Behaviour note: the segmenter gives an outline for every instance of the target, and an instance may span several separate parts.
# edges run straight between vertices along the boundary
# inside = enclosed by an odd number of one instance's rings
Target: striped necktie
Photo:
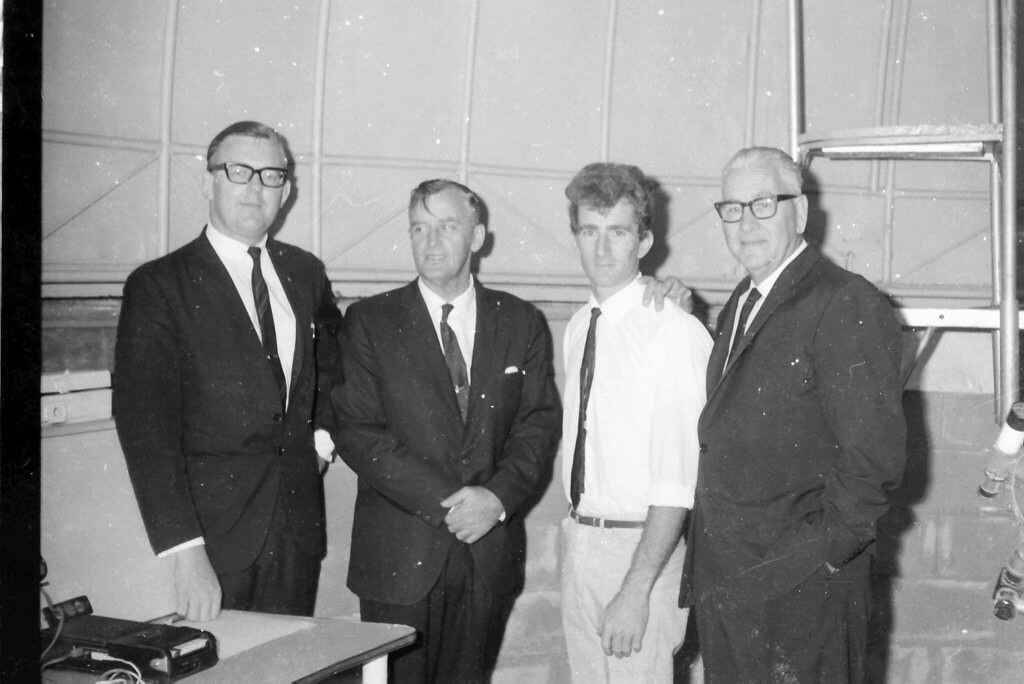
[[[260,248],[252,246],[247,251],[253,261],[253,267],[251,283],[261,332],[262,343],[274,377],[278,385],[282,407],[284,411],[287,401],[287,385],[282,366],[278,353],[276,331],[270,303],[268,288],[261,269]]]

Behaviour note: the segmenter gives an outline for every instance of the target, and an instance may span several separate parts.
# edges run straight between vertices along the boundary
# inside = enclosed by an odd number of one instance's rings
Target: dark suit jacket
[[[749,278],[740,283],[719,317],[716,338],[708,368],[708,401],[699,421],[700,468],[680,601],[764,601],[789,591],[828,562],[840,568],[874,541],[876,520],[889,508],[886,490],[898,484],[905,462],[905,423],[901,403],[901,330],[888,302],[869,282],[840,268],[809,247],[782,272],[733,357],[725,364],[738,297],[749,287]]]
[[[477,323],[467,421],[464,425],[438,338],[416,282],[354,304],[346,311],[343,337],[345,384],[331,392],[341,425],[335,439],[340,455],[359,477],[347,584],[360,598],[406,606],[424,597],[437,579],[455,539],[443,522],[447,511],[439,503],[465,485],[484,486],[500,498],[508,518],[470,547],[478,570],[492,593],[510,593],[518,586],[524,558],[523,522],[517,513],[547,474],[560,421],[560,408],[553,377],[551,336],[538,309],[508,294],[477,286]]]
[[[320,375],[328,373],[314,361],[315,330],[340,318],[321,261],[297,248],[269,239],[267,249],[296,317],[296,345],[288,411],[283,416],[279,393],[257,333],[226,270],[204,234],[170,254],[139,267],[126,281],[118,330],[114,376],[114,416],[141,514],[155,553],[203,535],[211,562],[217,573],[240,571],[254,562],[267,533],[279,493],[284,499],[295,540],[308,554],[321,555],[324,549],[322,489],[311,428]],[[320,411],[329,410],[326,387]]]

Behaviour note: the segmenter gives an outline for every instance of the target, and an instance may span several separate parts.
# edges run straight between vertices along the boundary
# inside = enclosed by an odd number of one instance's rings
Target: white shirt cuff
[[[318,429],[314,431],[314,445],[317,452],[320,457],[329,463],[333,461],[334,457],[335,444],[326,430],[322,429]]]
[[[157,558],[164,558],[186,549],[202,545],[205,545],[205,541],[203,537],[198,537],[165,550],[157,554]]]

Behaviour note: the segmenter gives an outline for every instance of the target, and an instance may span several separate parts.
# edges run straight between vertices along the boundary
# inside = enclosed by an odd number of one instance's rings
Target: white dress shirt
[[[733,321],[729,350],[733,349],[736,330],[739,314],[752,289],[756,288],[761,296],[752,308],[745,324],[745,330],[749,330],[753,322],[772,288],[784,269],[807,247],[806,241],[802,241],[796,250],[777,268],[760,283],[755,283],[751,280],[749,289],[738,299]]]
[[[568,499],[579,408],[580,386],[579,377],[591,309],[598,305],[602,313],[597,322],[594,378],[588,405],[584,489],[578,510],[580,514],[622,520],[645,520],[649,506],[693,507],[699,452],[697,421],[706,400],[706,368],[712,345],[710,334],[698,320],[668,300],[661,312],[642,304],[644,287],[636,280],[600,304],[593,298],[571,318],[565,332],[563,352],[566,375],[563,422],[563,485]]]
[[[261,270],[268,289],[271,310],[275,325],[278,353],[288,388],[290,388],[296,342],[296,320],[280,279],[267,252],[265,238],[255,246],[260,248]],[[211,225],[207,227],[206,235],[218,256],[226,268],[251,320],[255,331],[262,341],[262,334],[252,288],[253,261],[247,251],[249,246],[221,233]]]
[[[420,292],[429,312],[437,338],[443,353],[443,342],[441,337],[440,326],[443,315],[442,306],[447,303],[453,304],[453,308],[448,317],[448,323],[456,337],[467,368],[467,382],[471,383],[472,361],[475,342],[477,304],[475,293],[474,280],[471,275],[469,288],[450,301],[446,300],[425,285],[422,279],[417,280]]]

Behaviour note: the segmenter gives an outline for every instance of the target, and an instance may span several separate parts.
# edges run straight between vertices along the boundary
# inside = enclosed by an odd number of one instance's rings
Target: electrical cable
[[[64,625],[65,617],[63,611],[57,610],[48,594],[44,589],[45,583],[40,585],[40,591],[52,613],[56,615],[58,623],[53,638],[40,655],[41,661],[53,647],[61,635]],[[44,663],[41,669],[45,669],[48,665]],[[65,659],[61,658],[57,661]]]
[[[120,667],[113,668],[103,673],[102,678],[103,681],[121,681],[121,677],[125,676],[130,677],[128,681],[132,684],[145,684],[139,667],[131,661],[111,656],[109,654],[93,651],[88,654],[94,660],[115,662],[129,666],[131,670]],[[114,677],[120,678],[115,680]]]

